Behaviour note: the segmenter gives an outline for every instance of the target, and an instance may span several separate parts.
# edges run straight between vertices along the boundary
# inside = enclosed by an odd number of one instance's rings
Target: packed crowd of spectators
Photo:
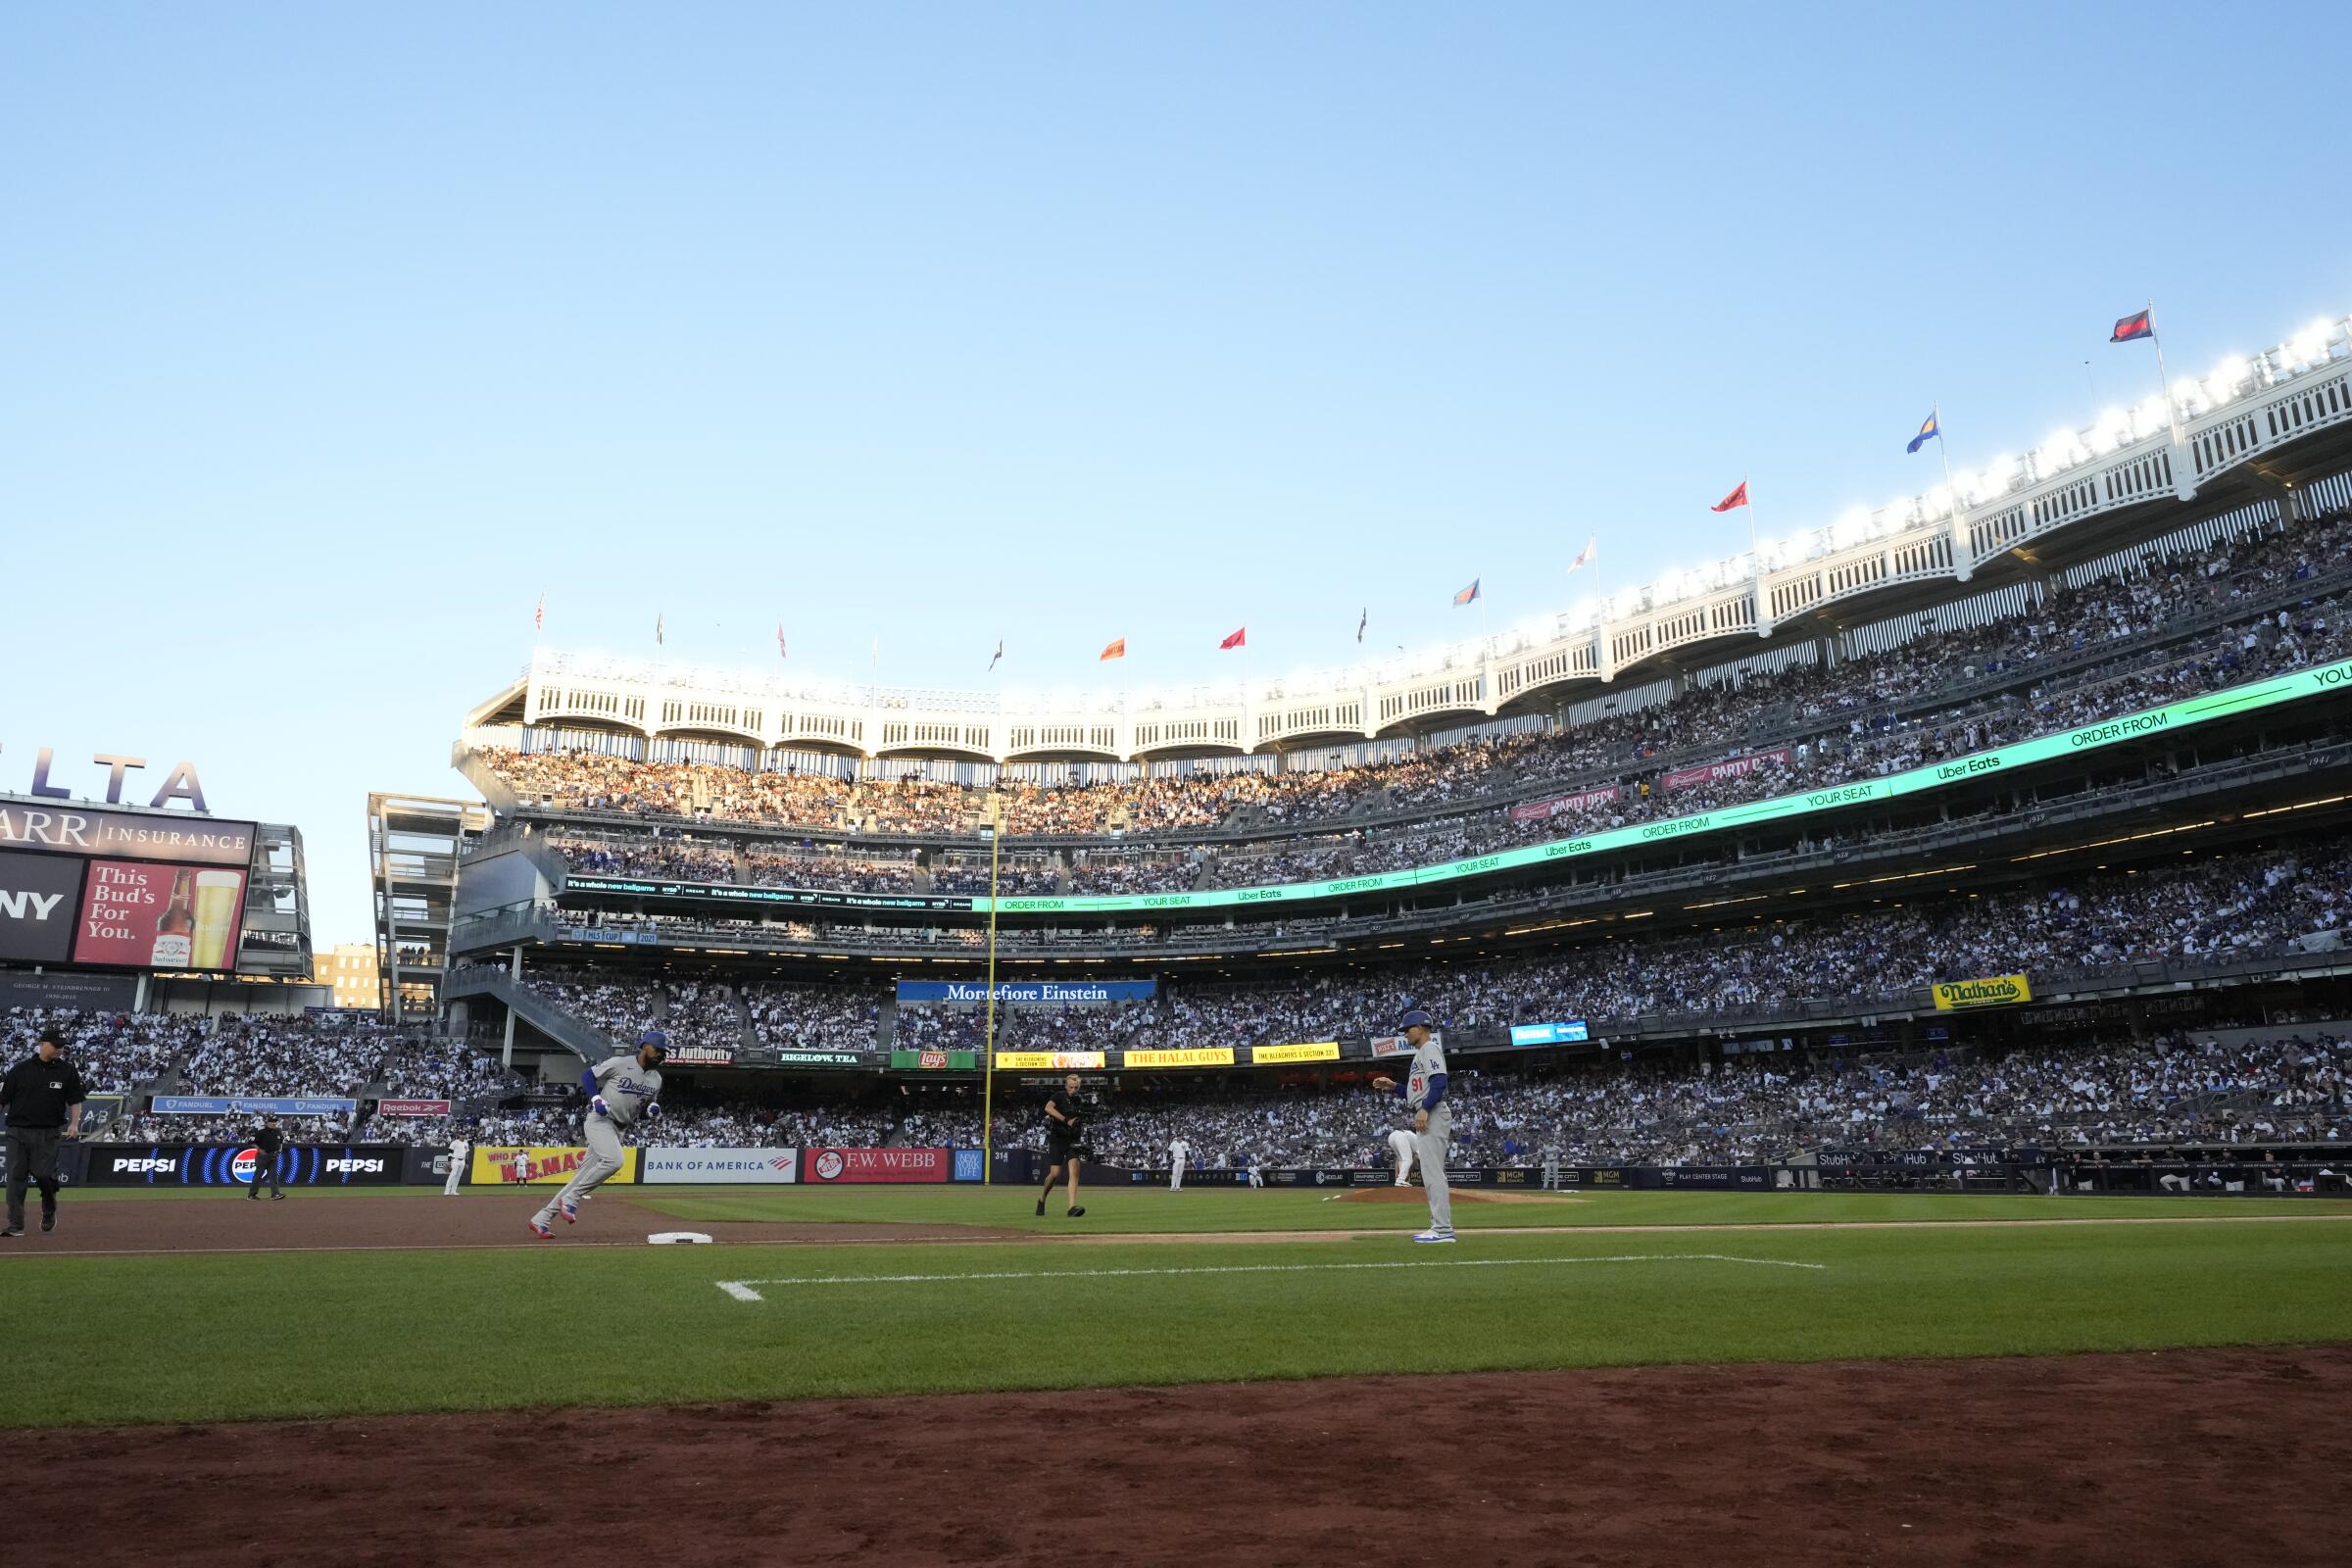
[[[1376,764],[1069,785],[1008,784],[1002,790],[1010,835],[1101,833],[1297,824],[1302,836],[1238,847],[1201,863],[1149,845],[1087,852],[1068,873],[1071,892],[1149,893],[1364,875],[1886,775],[2352,654],[2352,620],[2340,596],[2299,597],[2301,585],[2352,568],[2352,515],[2337,514],[2281,531],[2227,538],[2200,552],[2156,556],[2074,589],[2055,587],[2031,611],[1985,625],[1924,634],[1879,655],[1691,686],[1666,702],[1557,730],[1483,738]],[[830,791],[839,820],[876,823],[876,831],[959,832],[973,821],[980,793],[931,781],[753,774],[693,764],[630,764],[599,754],[494,755],[493,764],[540,798],[626,805],[641,812],[730,816],[710,801],[752,803],[738,819],[804,820],[768,808],[771,797],[791,809]],[[1559,814],[1515,822],[1499,803],[1539,792],[1547,782],[1596,798]],[[1025,865],[1008,857],[1007,893],[1055,892],[1061,870],[1049,857]],[[936,870],[937,891],[984,893],[985,862]],[[1666,786],[1674,765],[1743,759],[1729,774]],[[907,885],[888,866],[810,885],[884,888]],[[1350,819],[1416,809],[1421,819],[1384,825]],[[625,789],[633,767],[644,768],[643,788]],[[2199,617],[2219,613],[2227,623],[2203,630]]]
[[[737,880],[736,857],[730,845],[665,835],[659,830],[647,837],[551,835],[548,842],[572,870],[601,875],[645,877],[679,881],[728,883]]]
[[[758,1041],[763,1047],[778,1051],[874,1052],[878,1045],[881,992],[878,988],[840,984],[799,984],[776,982],[744,987],[743,994]]]
[[[373,1079],[376,1068],[400,1038],[389,1025],[357,1021],[328,1025],[305,1017],[223,1015],[189,1058],[184,1069],[185,1093],[202,1096],[349,1096]]]
[[[53,1029],[76,1066],[89,1093],[128,1092],[175,1068],[198,1048],[212,1021],[201,1016],[17,1007],[0,1014],[0,1072],[32,1054],[40,1034]]]

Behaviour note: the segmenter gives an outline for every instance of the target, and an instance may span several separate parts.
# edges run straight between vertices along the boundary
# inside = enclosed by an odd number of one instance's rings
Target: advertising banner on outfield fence
[[[1521,1025],[1513,1025],[1510,1030],[1512,1044],[1517,1047],[1589,1042],[1589,1028],[1584,1020],[1568,1020],[1563,1022]]]
[[[1259,1046],[1251,1048],[1252,1065],[1266,1065],[1339,1060],[1341,1053],[1338,1042]]]
[[[657,1146],[640,1150],[641,1181],[650,1184],[683,1183],[766,1185],[797,1183],[800,1152],[796,1149],[764,1148],[688,1148]]]
[[[822,1185],[938,1183],[952,1180],[955,1168],[954,1152],[946,1149],[812,1149],[803,1151],[802,1181]]]
[[[2031,1002],[2032,994],[2029,979],[2024,973],[1936,984],[1933,989],[1935,1005],[1939,1011],[2014,1004]]]
[[[449,1114],[451,1102],[446,1100],[406,1099],[402,1100],[383,1100],[376,1102],[376,1111],[380,1115],[402,1117],[431,1117]]]
[[[1545,819],[1614,803],[1620,795],[1619,786],[1611,785],[1540,802],[1520,804],[1509,808],[1509,820],[1521,823]]]
[[[997,1052],[995,1061],[996,1070],[1100,1070],[1105,1066],[1105,1052]]]
[[[1414,1054],[1414,1046],[1401,1035],[1394,1036],[1376,1036],[1369,1041],[1373,1056],[1380,1057]],[[1443,1030],[1432,1030],[1432,1043],[1443,1049],[1444,1039]]]
[[[579,1146],[477,1147],[471,1152],[470,1182],[486,1185],[560,1185],[568,1181],[586,1159],[589,1151]],[[623,1150],[623,1164],[612,1180],[625,1183],[638,1181],[641,1149],[629,1148]]]
[[[153,1113],[169,1115],[347,1115],[356,1108],[356,1100],[345,1098],[212,1097],[191,1096],[157,1096],[150,1101]]]
[[[971,1071],[977,1068],[977,1052],[970,1050],[944,1051],[940,1050],[894,1050],[891,1054],[891,1065],[894,1070],[932,1070]]]
[[[734,1051],[721,1047],[692,1046],[676,1046],[668,1050],[663,1065],[668,1068],[687,1066],[731,1066],[734,1060]]]
[[[1745,776],[1768,763],[1788,764],[1793,755],[1788,747],[1769,751],[1662,774],[1658,782],[1661,792],[1670,792]]]
[[[1231,1048],[1191,1048],[1187,1049],[1159,1049],[1128,1050],[1122,1053],[1122,1065],[1127,1068],[1162,1068],[1231,1066],[1235,1064],[1235,1051]]]
[[[249,1186],[262,1168],[262,1154],[250,1145],[93,1145],[87,1152],[87,1181],[94,1185],[190,1185]],[[282,1185],[391,1185],[401,1182],[406,1151],[404,1145],[332,1146],[292,1145],[278,1151],[277,1179]]]
[[[1000,1004],[1092,1004],[1148,1000],[1155,994],[1156,981],[1042,980],[1038,981],[1000,981],[995,985],[996,999]],[[900,980],[896,989],[898,1003],[984,1004],[990,995],[987,984],[960,981],[933,982]]]

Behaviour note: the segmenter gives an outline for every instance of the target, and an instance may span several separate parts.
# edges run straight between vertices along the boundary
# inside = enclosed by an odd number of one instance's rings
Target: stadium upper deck
[[[550,725],[681,741],[879,759],[1110,762],[1284,752],[1429,732],[1518,714],[1557,714],[1569,703],[1627,679],[1649,680],[1735,658],[1761,638],[1825,639],[1985,589],[2031,582],[2152,533],[2268,500],[2293,509],[2352,502],[2352,331],[2350,318],[2318,324],[2269,352],[2174,382],[2171,398],[2105,415],[2090,429],[2059,431],[2030,454],[1955,477],[1955,493],[1934,490],[1494,636],[1306,676],[1225,687],[1032,697],[991,692],[869,686],[549,652],[466,716],[467,729]]]

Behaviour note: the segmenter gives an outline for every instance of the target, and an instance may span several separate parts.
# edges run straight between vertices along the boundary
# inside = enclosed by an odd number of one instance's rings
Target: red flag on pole
[[[1231,634],[1220,642],[1219,647],[1220,651],[1229,650],[1246,646],[1246,626]]]
[[[535,611],[534,621],[535,629],[544,629],[544,612],[545,603],[544,592],[540,597]]]
[[[1714,513],[1724,513],[1749,504],[1747,493],[1747,481],[1743,478],[1740,485],[1721,502],[1710,508]]]
[[[1104,662],[1116,659],[1123,659],[1126,654],[1126,645],[1123,637],[1113,641],[1106,646],[1099,657],[1099,662]]]
[[[2110,339],[2111,343],[2127,342],[2153,336],[2152,308],[2122,318],[2116,322]]]

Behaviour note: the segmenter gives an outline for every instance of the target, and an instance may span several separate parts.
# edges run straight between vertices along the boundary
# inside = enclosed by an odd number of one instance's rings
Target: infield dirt
[[[8,1561],[17,1568],[107,1560],[109,1541],[140,1560],[248,1567],[330,1560],[342,1568],[648,1556],[706,1568],[769,1563],[1321,1565],[1461,1552],[1499,1568],[1561,1563],[1630,1568],[1795,1562],[2291,1568],[2343,1562],[2345,1477],[2352,1472],[2352,1347],[2016,1359],[1668,1367],[1016,1395],[10,1433],[0,1437],[0,1467],[43,1482],[11,1492]]]

